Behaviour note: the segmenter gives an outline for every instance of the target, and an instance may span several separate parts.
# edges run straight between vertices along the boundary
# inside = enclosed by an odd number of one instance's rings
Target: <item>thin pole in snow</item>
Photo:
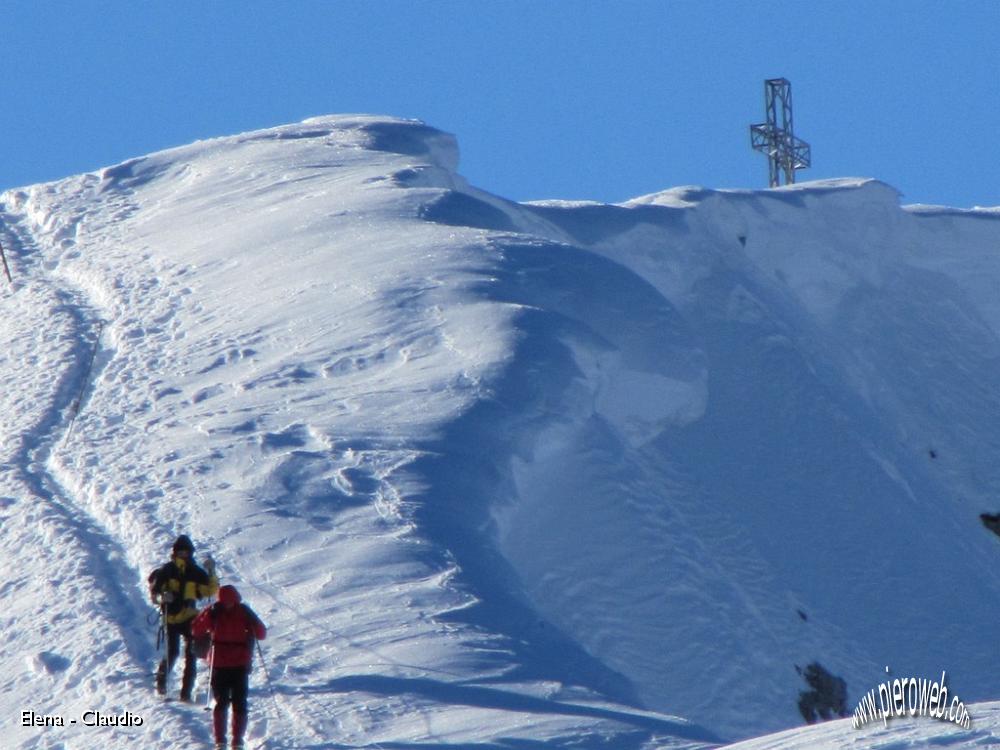
[[[2,264],[5,275],[9,283],[13,286],[13,282],[6,257],[3,248],[2,243],[0,243],[0,260],[2,260]]]
[[[104,325],[104,321],[98,321],[97,330],[94,346],[91,353],[85,373],[81,381],[79,392],[71,407],[71,414],[68,429],[63,440],[64,445],[72,433],[85,391],[89,384],[91,375],[98,350],[100,346],[100,338],[102,334]]]

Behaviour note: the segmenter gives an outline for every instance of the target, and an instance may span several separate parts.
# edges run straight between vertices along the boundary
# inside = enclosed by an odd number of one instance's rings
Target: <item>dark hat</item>
[[[194,550],[194,546],[190,538],[186,535],[181,534],[175,541],[172,548],[173,553],[177,553],[179,550],[186,549],[189,553],[193,554]]]

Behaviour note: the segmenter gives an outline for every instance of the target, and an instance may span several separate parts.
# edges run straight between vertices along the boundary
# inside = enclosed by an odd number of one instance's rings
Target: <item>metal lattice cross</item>
[[[750,126],[752,148],[768,155],[769,165],[769,187],[776,187],[782,184],[780,177],[784,176],[784,184],[795,184],[795,170],[809,167],[811,163],[811,150],[809,144],[795,136],[793,132],[791,85],[787,79],[780,78],[765,80],[765,101],[767,122]]]

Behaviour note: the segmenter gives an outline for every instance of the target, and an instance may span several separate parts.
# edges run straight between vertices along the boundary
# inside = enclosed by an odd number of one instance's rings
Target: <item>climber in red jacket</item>
[[[211,648],[208,658],[211,665],[211,685],[215,702],[213,721],[216,749],[225,747],[228,706],[233,705],[232,731],[232,748],[243,748],[243,737],[247,724],[247,707],[248,681],[255,641],[266,639],[266,627],[250,607],[242,603],[240,594],[234,586],[226,585],[219,589],[217,602],[200,612],[192,624],[191,631],[195,640],[211,634]]]

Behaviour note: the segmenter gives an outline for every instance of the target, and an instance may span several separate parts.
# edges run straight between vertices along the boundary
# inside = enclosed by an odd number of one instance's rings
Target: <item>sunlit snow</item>
[[[971,731],[920,718],[854,729],[845,721],[750,741],[745,748],[999,746],[996,678],[1000,540],[981,527],[978,513],[1000,511],[1000,213],[901,206],[896,190],[875,180],[844,179],[760,192],[678,188],[617,205],[560,202],[514,203],[471,187],[459,176],[456,140],[421,123],[383,117],[341,116],[208,141],[0,196],[0,237],[15,281],[1,290],[0,543],[8,571],[0,582],[0,721],[10,748],[186,747],[210,742],[208,713],[154,697],[155,617],[143,581],[185,532],[264,619],[271,632],[252,680],[250,740],[270,748],[700,748],[801,726],[798,667],[817,661],[847,682],[851,709],[887,675],[949,676],[949,685],[970,705]],[[138,727],[87,727],[79,719],[88,710],[141,717]],[[65,721],[66,726],[21,726],[24,712]]]

